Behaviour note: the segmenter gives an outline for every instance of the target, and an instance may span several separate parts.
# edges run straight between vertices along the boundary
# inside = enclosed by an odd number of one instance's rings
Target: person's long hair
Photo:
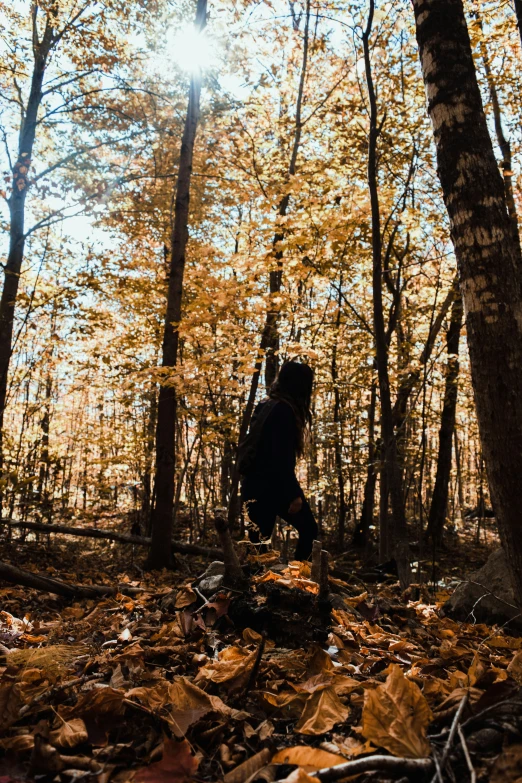
[[[297,452],[300,457],[304,449],[306,432],[312,423],[311,401],[314,373],[308,365],[293,361],[288,361],[282,367],[275,381],[272,385],[269,392],[270,398],[281,400],[290,405],[294,412],[296,418],[298,433]]]

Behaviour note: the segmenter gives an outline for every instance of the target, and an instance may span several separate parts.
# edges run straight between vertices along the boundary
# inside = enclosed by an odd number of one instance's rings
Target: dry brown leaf
[[[507,671],[512,678],[520,685],[522,685],[522,652],[517,652],[507,667]]]
[[[483,662],[482,662],[478,653],[475,653],[473,660],[469,668],[467,673],[468,681],[469,686],[474,686],[480,678],[485,674],[486,668]]]
[[[459,687],[453,690],[443,702],[439,704],[435,712],[436,715],[450,708],[458,706],[458,705],[467,692],[470,703],[476,703],[483,693],[483,691],[477,688]]]
[[[372,744],[370,740],[367,740],[363,743],[353,737],[347,737],[342,739],[339,748],[345,754],[350,757],[355,757],[363,754],[367,754],[375,751],[376,749]]]
[[[248,643],[253,644],[259,644],[263,638],[261,634],[252,629],[247,627],[243,630],[242,635],[243,640]]]
[[[342,756],[325,750],[304,745],[300,745],[278,751],[272,758],[272,763],[279,764],[287,764],[296,765],[302,767],[306,772],[318,770],[322,768],[334,766],[340,764],[345,763],[346,759]]]
[[[161,681],[151,688],[143,687],[134,688],[126,693],[126,698],[131,700],[138,699],[141,704],[166,721],[174,734],[179,738],[183,737],[190,726],[209,712],[216,712],[229,718],[242,719],[249,717],[248,713],[235,710],[227,706],[219,697],[210,695],[192,683],[186,677],[178,677],[171,684],[166,680]]]
[[[181,609],[194,603],[197,599],[197,595],[194,591],[190,586],[186,585],[186,586],[181,587],[176,596],[175,607],[177,609]]]
[[[50,740],[53,745],[57,745],[62,748],[72,748],[88,740],[88,732],[84,721],[80,718],[74,718],[69,721],[63,721],[61,726],[57,730],[50,732]]]
[[[334,725],[344,722],[348,717],[350,713],[350,709],[341,702],[333,687],[329,687],[315,692],[310,696],[305,705],[299,721],[296,725],[296,731],[303,734],[312,735],[320,735],[332,729]]]
[[[7,728],[18,720],[20,713],[20,709],[24,703],[20,689],[18,685],[14,683],[5,683],[0,686],[0,729]]]
[[[365,691],[364,705],[362,719],[362,734],[378,746],[386,749],[394,755],[406,757],[421,758],[428,756],[430,752],[430,746],[426,736],[426,730],[432,716],[429,706],[417,685],[407,679],[398,664],[391,664],[386,682],[374,690]]]
[[[224,649],[220,654],[218,661],[212,661],[200,669],[194,681],[197,682],[227,683],[227,687],[232,688],[238,688],[245,684],[248,679],[251,670],[254,664],[257,653],[256,649],[249,653],[236,646],[232,646]]]
[[[8,750],[15,754],[23,753],[32,750],[34,746],[34,736],[31,734],[25,734],[21,735],[18,735],[0,740],[0,747],[7,751]],[[0,783],[1,783],[2,779],[0,776]]]
[[[82,716],[91,715],[94,717],[101,715],[120,715],[124,708],[124,694],[110,687],[106,687],[93,690],[81,695],[76,704],[71,706],[60,707],[58,712],[61,717],[66,720]]]
[[[161,760],[137,771],[134,777],[135,783],[183,783],[193,778],[198,766],[198,760],[191,754],[190,745],[186,740],[180,741],[164,739],[163,756]]]
[[[177,737],[184,736],[189,727],[206,714],[212,711],[224,713],[229,709],[218,697],[208,695],[202,690],[183,677],[178,677],[170,686],[168,690],[169,706],[169,715],[173,731]]]
[[[297,693],[295,690],[278,693],[264,692],[262,695],[262,699],[281,713],[277,716],[287,719],[296,719],[300,717],[302,713],[304,704],[307,697],[305,693]]]
[[[265,748],[253,756],[252,756],[224,776],[224,783],[243,783],[253,776],[257,772],[269,763],[271,755],[271,751],[267,748]]]
[[[491,647],[514,650],[520,650],[522,646],[522,639],[506,636],[502,636],[498,635],[496,636],[492,636],[486,639],[484,643]]]
[[[506,747],[497,759],[491,771],[489,779],[490,783],[518,783],[522,778],[522,744],[516,744]]]

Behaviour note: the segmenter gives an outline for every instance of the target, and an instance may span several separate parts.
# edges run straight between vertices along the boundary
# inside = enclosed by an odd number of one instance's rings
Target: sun
[[[171,56],[180,68],[191,73],[206,71],[216,66],[218,60],[214,43],[205,31],[198,31],[192,25],[175,31],[172,35],[168,36],[167,45]]]

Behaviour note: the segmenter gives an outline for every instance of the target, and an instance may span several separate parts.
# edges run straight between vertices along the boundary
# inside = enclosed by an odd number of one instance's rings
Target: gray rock
[[[468,581],[463,581],[456,589],[452,596],[443,608],[443,613],[453,619],[471,622],[475,621],[490,624],[503,624],[509,621],[518,628],[522,628],[522,617],[517,617],[522,611],[516,608],[517,604],[507,565],[505,554],[502,548],[492,553],[483,567],[469,576]]]
[[[202,594],[208,597],[220,589],[224,580],[225,567],[223,562],[219,561],[213,561],[199,579],[198,588]]]

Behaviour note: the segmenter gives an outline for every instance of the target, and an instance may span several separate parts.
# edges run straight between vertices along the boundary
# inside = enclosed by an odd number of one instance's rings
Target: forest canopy
[[[367,23],[368,4],[213,3],[202,35],[192,33],[194,10],[190,3],[42,3],[17,2],[2,7],[2,153],[7,200],[34,70],[33,26],[41,38],[49,17],[64,36],[49,48],[27,180],[24,253],[15,308],[3,428],[3,503],[5,516],[27,518],[79,517],[117,509],[142,510],[145,528],[153,491],[158,382],[164,381],[177,390],[176,503],[190,518],[191,536],[198,537],[217,506],[228,506],[235,446],[268,312],[277,312],[277,362],[297,357],[315,367],[314,428],[301,472],[324,530],[346,542],[360,517],[369,471],[378,475],[379,403],[373,320],[371,200],[366,177],[370,112],[365,75],[363,33]],[[447,218],[438,178],[411,8],[399,3],[382,3],[375,11],[369,43],[378,117],[377,180],[380,206],[383,262],[382,293],[392,404],[404,385],[413,385],[404,404],[401,446],[404,492],[409,517],[425,528],[435,479],[447,360],[446,337],[451,317],[450,295],[456,271]],[[468,22],[478,79],[499,164],[505,154],[494,133],[499,123],[511,150],[515,199],[520,131],[518,91],[520,44],[514,13],[508,4],[470,4]],[[177,367],[161,370],[161,350],[171,248],[175,188],[190,77],[201,72],[201,104],[190,187],[189,228]],[[461,339],[456,420],[449,500],[451,518],[477,506],[488,494],[463,333]],[[9,208],[3,203],[4,248],[9,242]],[[281,263],[281,283],[273,290],[273,273]]]
[[[0,118],[2,287],[0,301],[0,783],[96,781],[100,783],[331,783],[339,779],[520,782],[522,771],[522,535],[522,253],[520,240],[522,0],[105,0],[0,0]]]

